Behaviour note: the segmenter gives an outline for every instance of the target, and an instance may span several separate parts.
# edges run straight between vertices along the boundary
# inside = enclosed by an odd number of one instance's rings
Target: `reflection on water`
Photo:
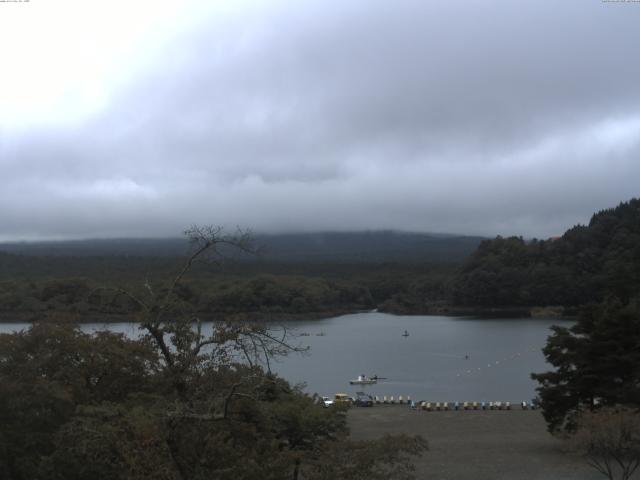
[[[530,373],[549,369],[541,352],[552,324],[567,323],[560,320],[522,319],[477,319],[435,316],[396,316],[378,313],[362,313],[320,320],[288,322],[284,325],[296,335],[294,343],[312,347],[308,354],[294,354],[272,363],[272,368],[293,383],[306,382],[306,391],[329,395],[341,391],[352,393],[363,390],[373,395],[410,395],[414,400],[427,399],[437,401],[492,400],[513,401],[527,400],[535,395],[535,384],[529,377]],[[81,326],[86,332],[107,328],[133,337],[139,334],[138,324],[129,323],[111,324],[88,324]],[[348,381],[362,374],[369,376],[377,375],[386,379],[369,386],[351,386]],[[0,333],[25,328],[23,323],[0,324]]]

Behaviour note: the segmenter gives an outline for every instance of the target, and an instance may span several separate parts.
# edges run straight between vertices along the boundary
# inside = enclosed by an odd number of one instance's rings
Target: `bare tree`
[[[123,288],[116,289],[118,294],[128,298],[138,306],[138,320],[147,337],[157,348],[161,354],[165,368],[174,379],[174,385],[178,393],[182,393],[186,387],[185,379],[209,369],[229,365],[240,358],[252,368],[260,366],[271,372],[271,359],[276,356],[306,350],[290,342],[293,338],[285,328],[267,325],[263,322],[250,322],[236,318],[217,319],[211,323],[211,330],[205,334],[201,319],[193,307],[181,299],[179,292],[188,274],[197,262],[207,262],[218,265],[232,254],[239,252],[249,255],[257,255],[259,251],[254,244],[250,231],[238,229],[234,234],[226,234],[221,226],[194,226],[184,232],[190,242],[190,252],[176,274],[166,285],[153,284],[147,279],[142,287],[136,292]],[[225,412],[230,398],[240,394],[239,384],[231,387],[231,393],[225,394]]]
[[[624,407],[610,407],[592,412],[585,412],[579,417],[577,430],[570,438],[571,445],[586,458],[588,464],[610,480],[629,480],[640,465],[640,413],[636,410]]]

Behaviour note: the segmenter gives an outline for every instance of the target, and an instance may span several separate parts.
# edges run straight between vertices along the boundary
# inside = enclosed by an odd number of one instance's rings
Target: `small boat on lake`
[[[408,331],[406,329],[402,335],[404,337],[408,337],[409,335]]]
[[[366,377],[368,376],[363,375],[359,375],[357,379],[355,380],[351,380],[349,383],[352,385],[367,385],[376,384],[377,382],[377,377],[371,378]]]

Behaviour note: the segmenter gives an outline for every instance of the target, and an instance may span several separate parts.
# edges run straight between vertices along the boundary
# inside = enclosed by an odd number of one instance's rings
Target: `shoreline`
[[[577,314],[576,309],[571,309],[561,306],[515,306],[493,307],[469,306],[436,305],[422,309],[380,309],[380,313],[387,313],[397,315],[435,315],[457,317],[462,316],[482,318],[501,318],[508,317],[531,318],[542,318],[546,319],[553,318],[570,320],[576,318]]]
[[[447,306],[420,312],[403,312],[390,310],[370,309],[340,309],[312,312],[298,313],[243,312],[229,313],[199,314],[199,318],[205,322],[234,318],[239,321],[260,321],[275,322],[282,321],[289,322],[319,320],[360,313],[380,313],[397,316],[421,316],[470,317],[480,319],[511,318],[509,317],[521,318],[575,320],[575,315],[557,315],[557,307],[533,307],[521,308],[499,307],[491,308],[469,307],[451,307]],[[117,323],[137,323],[136,314],[108,314],[92,313],[82,314],[75,312],[0,312],[0,324],[46,322],[59,322],[83,324],[100,323],[108,324]]]
[[[46,322],[58,322],[84,324],[99,323],[109,324],[122,323],[137,323],[141,320],[136,318],[136,314],[105,314],[95,313],[81,314],[74,312],[45,312],[41,313],[31,312],[17,312],[13,313],[1,312],[0,317],[0,324]],[[372,310],[364,310],[360,309],[354,310],[345,309],[295,314],[290,313],[247,312],[192,315],[198,317],[204,322],[216,321],[225,318],[230,319],[234,318],[239,321],[265,321],[269,322],[286,321],[298,321],[319,320],[351,314],[370,312]]]

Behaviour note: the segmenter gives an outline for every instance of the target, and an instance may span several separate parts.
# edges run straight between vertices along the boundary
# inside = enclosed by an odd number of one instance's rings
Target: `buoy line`
[[[522,351],[513,353],[511,356],[503,357],[502,360],[497,360],[487,363],[487,368],[495,367],[508,362],[510,360],[514,360],[520,357],[524,354],[537,351],[539,349],[536,347],[528,347]],[[467,375],[471,376],[475,373],[480,373],[483,371],[481,367],[472,368],[463,370],[456,373],[456,377],[459,377]],[[470,358],[467,354],[464,358],[468,359]]]

